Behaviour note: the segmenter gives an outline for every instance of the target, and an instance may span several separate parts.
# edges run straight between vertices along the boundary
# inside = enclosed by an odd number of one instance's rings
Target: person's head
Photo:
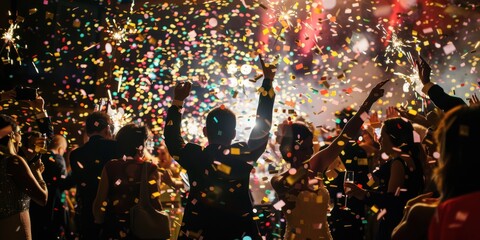
[[[313,134],[311,130],[304,123],[297,122],[289,124],[284,124],[280,125],[277,131],[277,140],[281,146],[279,147],[283,158],[294,167],[301,165],[305,161],[309,159],[313,154]]]
[[[93,112],[87,117],[86,122],[86,131],[88,136],[99,135],[108,139],[109,139],[113,138],[114,126],[111,119],[109,115],[103,112]]]
[[[18,151],[18,149],[21,144],[21,135],[18,127],[14,119],[6,115],[2,114],[0,114],[0,146],[1,146],[7,150],[8,150],[10,154],[16,154]]]
[[[134,124],[128,124],[121,128],[116,135],[116,139],[118,143],[120,149],[121,155],[133,157],[138,156],[143,157],[145,153],[145,143],[148,138],[149,130],[144,126],[138,126]]]
[[[390,155],[393,154],[410,154],[415,146],[414,139],[414,129],[412,125],[408,120],[401,118],[392,118],[384,121],[381,131],[381,135],[379,139],[379,142],[381,146],[381,151],[386,153]]]
[[[61,135],[55,135],[52,139],[48,147],[48,150],[51,150],[53,153],[58,154],[63,156],[65,153],[67,149],[67,142],[66,138]]]
[[[436,170],[436,176],[437,187],[441,194],[444,201],[448,199],[480,190],[480,182],[477,176],[480,165],[478,158],[478,148],[480,145],[480,105],[470,106],[459,106],[447,112],[444,118],[440,123],[435,133],[438,145],[438,150],[440,154],[439,162],[439,166]]]
[[[236,133],[236,117],[234,113],[223,105],[222,106],[215,108],[209,112],[206,121],[206,125],[203,130],[204,133],[207,137],[210,144],[230,144],[235,137]]]

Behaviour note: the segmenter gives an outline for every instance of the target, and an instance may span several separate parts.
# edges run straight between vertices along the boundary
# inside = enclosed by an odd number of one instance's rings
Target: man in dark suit
[[[71,152],[70,158],[72,171],[71,175],[71,179],[77,187],[77,198],[76,221],[80,239],[98,239],[100,226],[95,225],[92,210],[92,206],[96,195],[101,173],[105,164],[112,159],[116,159],[120,158],[119,150],[116,142],[112,140],[113,134],[113,124],[111,119],[106,113],[100,112],[93,112],[86,120],[86,132],[89,138],[87,143]]]
[[[52,139],[48,147],[48,152],[42,155],[41,159],[45,167],[45,170],[42,174],[48,188],[48,200],[46,206],[41,206],[31,201],[30,211],[32,230],[32,239],[36,240],[49,239],[56,239],[65,234],[67,229],[65,205],[62,201],[62,195],[65,188],[65,180],[67,176],[66,165],[65,160],[63,156],[67,149],[67,140],[61,135],[55,135]]]
[[[236,118],[235,114],[223,105],[210,111],[207,117],[206,126],[203,131],[210,143],[206,148],[192,143],[185,144],[180,130],[183,100],[188,96],[191,87],[190,83],[178,84],[175,89],[174,101],[168,111],[165,129],[165,139],[169,152],[187,172],[190,185],[190,189],[182,223],[179,239],[241,239],[247,236],[253,239],[261,239],[259,232],[253,217],[253,209],[249,187],[249,176],[252,169],[252,164],[264,153],[269,137],[269,131],[271,127],[272,113],[275,94],[272,87],[272,81],[275,75],[275,65],[265,65],[260,57],[264,74],[264,78],[260,94],[256,117],[256,124],[250,135],[248,142],[231,143],[235,136]]]

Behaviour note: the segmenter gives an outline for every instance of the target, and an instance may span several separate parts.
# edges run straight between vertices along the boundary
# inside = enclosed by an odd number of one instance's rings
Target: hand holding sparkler
[[[416,60],[415,62],[417,66],[420,80],[424,85],[430,82],[430,78],[431,68],[427,62],[420,56],[419,55],[420,60]]]

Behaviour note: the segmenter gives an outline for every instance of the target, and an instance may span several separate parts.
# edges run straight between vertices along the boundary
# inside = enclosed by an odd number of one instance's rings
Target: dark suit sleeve
[[[166,123],[164,130],[165,143],[166,143],[168,150],[170,154],[182,167],[186,168],[186,164],[183,159],[184,159],[182,155],[185,147],[185,142],[181,135],[180,126],[181,128],[181,119],[182,115],[180,111],[181,110],[178,106],[172,105],[168,110],[167,114]]]
[[[104,154],[103,159],[103,160],[107,162],[113,159],[120,159],[123,157],[122,152],[117,142],[113,140],[104,141],[105,149],[109,149],[108,150],[101,152]]]
[[[250,151],[248,158],[249,161],[255,161],[262,155],[266,148],[268,141],[269,137],[269,132],[271,128],[273,107],[274,104],[275,94],[272,88],[272,80],[268,79],[263,79],[262,90],[260,93],[256,116],[255,127],[253,128],[248,141],[248,147]]]
[[[466,103],[460,98],[448,95],[443,89],[443,88],[438,85],[434,84],[428,91],[428,95],[435,105],[439,108],[446,112],[455,107],[461,105],[466,105]]]
[[[64,186],[62,186],[66,189],[71,188],[75,186],[78,181],[79,183],[79,178],[78,176],[81,170],[81,169],[78,163],[79,159],[78,155],[77,150],[75,150],[70,153],[70,160],[71,172],[68,174],[66,180],[65,178]]]

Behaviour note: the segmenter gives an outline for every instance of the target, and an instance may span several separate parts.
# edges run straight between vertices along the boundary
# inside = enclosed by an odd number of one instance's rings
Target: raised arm
[[[168,150],[170,154],[175,160],[179,161],[180,159],[181,152],[185,145],[184,140],[181,135],[181,116],[182,118],[181,110],[183,106],[183,102],[185,98],[189,95],[191,88],[191,82],[186,82],[184,83],[178,83],[175,88],[174,93],[174,99],[172,103],[172,106],[168,109],[165,128],[164,129],[165,142],[167,146]],[[178,163],[182,164],[181,162]]]
[[[249,159],[255,161],[262,155],[265,150],[268,143],[269,137],[269,132],[271,128],[273,107],[275,97],[275,93],[272,87],[272,82],[275,76],[276,70],[276,65],[272,64],[266,64],[263,59],[261,55],[259,57],[263,72],[264,78],[262,84],[262,86],[259,90],[260,94],[259,99],[256,116],[255,126],[251,132],[248,142],[248,145],[251,152]]]
[[[466,105],[466,103],[460,98],[448,95],[443,89],[442,87],[431,82],[430,79],[431,68],[425,60],[420,56],[420,60],[416,62],[419,74],[419,77],[423,85],[422,91],[429,96],[434,104],[445,112],[459,105]]]
[[[346,143],[351,139],[356,136],[364,122],[368,117],[368,113],[371,107],[377,100],[383,96],[384,92],[382,86],[390,80],[386,80],[379,83],[374,87],[358,111],[347,123],[335,140],[326,148],[316,153],[310,160],[310,167],[312,171],[317,172],[322,172],[326,170],[329,165],[333,162],[343,149]]]

